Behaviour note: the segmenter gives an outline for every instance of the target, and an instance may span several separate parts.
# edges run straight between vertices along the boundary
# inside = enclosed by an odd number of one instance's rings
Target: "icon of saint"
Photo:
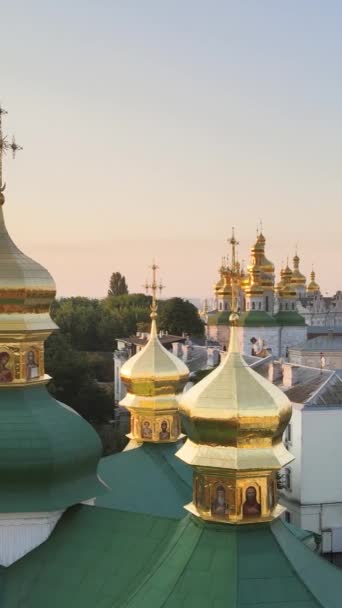
[[[170,439],[170,433],[168,429],[168,424],[166,420],[163,420],[161,423],[161,429],[159,433],[159,440],[166,440]]]
[[[224,486],[220,485],[216,487],[215,498],[211,506],[211,511],[212,515],[223,516],[229,513],[229,508],[228,504],[226,500],[226,494]]]
[[[141,430],[141,435],[143,438],[150,439],[152,438],[152,430],[151,425],[149,421],[145,420],[142,425]]]
[[[36,356],[34,351],[30,350],[27,354],[26,372],[27,380],[30,380],[39,377],[39,368],[35,358]]]
[[[8,362],[9,364],[10,357],[9,353],[5,351],[1,351],[3,352],[0,352],[0,382],[4,382],[8,383],[13,381],[13,375],[11,370],[7,368]]]
[[[259,502],[258,504],[257,497],[257,493],[255,487],[251,486],[246,489],[246,499],[243,505],[243,517],[250,517],[257,516],[261,514],[261,506]]]

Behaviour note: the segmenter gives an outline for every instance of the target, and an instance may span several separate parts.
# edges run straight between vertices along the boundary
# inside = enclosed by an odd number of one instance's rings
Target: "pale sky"
[[[1,3],[1,76],[0,101],[9,112],[4,122],[5,131],[25,147],[14,162],[6,157],[5,176],[7,183],[6,221],[12,237],[21,249],[48,268],[56,280],[59,295],[105,296],[111,271],[124,273],[131,291],[140,291],[153,255],[161,267],[166,296],[209,296],[233,224],[241,243],[239,255],[247,260],[259,218],[263,220],[268,257],[279,266],[281,260],[293,255],[296,242],[302,261],[302,270],[309,274],[313,262],[324,293],[342,289],[341,238],[342,210],[342,5],[339,1],[305,0],[72,0],[13,0]]]

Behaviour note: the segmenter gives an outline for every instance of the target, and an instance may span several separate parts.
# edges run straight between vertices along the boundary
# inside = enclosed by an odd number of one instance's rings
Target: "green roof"
[[[276,321],[277,325],[286,326],[305,326],[305,319],[298,312],[294,311],[280,311],[273,316]]]
[[[245,312],[240,315],[237,324],[238,326],[265,327],[272,326],[276,326],[277,324],[274,318],[269,314],[263,311],[248,311],[250,312]]]
[[[162,516],[180,518],[185,516],[184,505],[191,501],[192,491],[192,469],[174,455],[180,449],[182,442],[166,444],[144,444],[139,447],[103,458],[100,463],[99,472],[100,476],[111,489],[108,493],[96,499],[97,506]]]
[[[181,521],[94,507],[80,506],[71,509],[63,516],[48,541],[7,569],[0,569],[0,607],[5,608],[97,608],[332,608],[341,608],[342,572],[322,559],[301,543],[280,520],[267,524],[237,526],[205,523],[188,515]]]
[[[207,323],[207,325],[211,326],[214,325],[228,325],[229,323],[229,317],[230,313],[226,311],[222,311],[224,312],[219,312],[212,314],[208,314]]]
[[[34,387],[0,388],[0,512],[26,512],[59,510],[103,493],[106,489],[97,476],[97,467],[102,451],[100,440],[91,426],[70,408],[54,400],[43,385]]]

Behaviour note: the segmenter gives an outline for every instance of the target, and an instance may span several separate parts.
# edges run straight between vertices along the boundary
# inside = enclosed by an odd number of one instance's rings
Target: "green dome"
[[[23,512],[60,510],[104,493],[105,487],[97,476],[97,467],[102,451],[101,443],[96,433],[86,421],[69,407],[53,399],[44,385],[27,388],[1,388],[0,417],[0,512]]]

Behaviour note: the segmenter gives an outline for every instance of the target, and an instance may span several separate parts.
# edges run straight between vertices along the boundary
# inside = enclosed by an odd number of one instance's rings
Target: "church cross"
[[[4,192],[6,184],[3,181],[3,158],[7,151],[11,149],[14,158],[15,158],[16,152],[22,150],[22,147],[17,144],[14,137],[12,138],[12,142],[10,143],[7,136],[3,134],[2,127],[2,119],[3,115],[7,114],[7,111],[0,105],[0,192]]]

